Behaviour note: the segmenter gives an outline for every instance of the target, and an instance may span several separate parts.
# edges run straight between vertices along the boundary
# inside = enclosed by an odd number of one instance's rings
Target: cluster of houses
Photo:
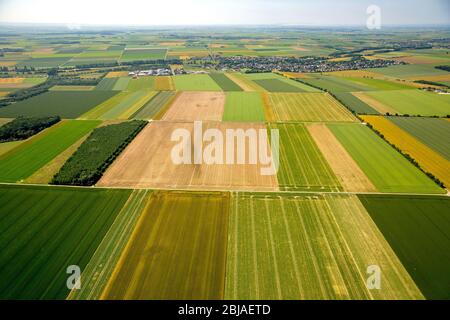
[[[164,68],[160,68],[158,69],[154,69],[137,71],[129,72],[129,74],[128,75],[132,77],[151,76],[168,76],[172,75],[172,73],[171,69]]]

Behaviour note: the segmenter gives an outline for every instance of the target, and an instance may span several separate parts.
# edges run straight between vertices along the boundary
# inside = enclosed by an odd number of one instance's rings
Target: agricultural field
[[[376,109],[380,109],[377,102],[383,106],[387,106],[388,110],[393,110],[393,113],[414,115],[431,116],[445,116],[450,114],[450,95],[444,95],[418,90],[395,90],[393,91],[386,91],[366,92],[365,95],[376,101],[375,103],[372,100],[364,101]],[[377,110],[384,114],[383,110]]]
[[[398,147],[403,152],[409,155],[418,162],[421,167],[426,171],[431,173],[444,183],[445,186],[450,186],[450,161],[440,155],[408,133],[404,131],[393,122],[390,121],[386,118],[378,116],[363,116],[364,121],[369,123],[378,131],[391,143]],[[446,148],[450,148],[448,144]]]
[[[146,77],[135,79],[130,79],[128,83],[127,90],[129,91],[150,90],[155,90],[155,77],[148,76],[150,77]]]
[[[426,193],[435,194],[444,193],[442,189],[386,142],[384,141],[364,125],[358,124],[329,124],[328,126],[339,141],[356,162],[377,189],[379,192],[418,193]]]
[[[142,60],[140,61],[148,60],[161,60],[166,58],[167,50],[168,49],[150,48],[131,48],[129,49],[125,49],[123,52],[122,56],[120,58],[121,62],[122,61]]]
[[[118,81],[118,78],[103,78],[98,84],[94,90],[107,91],[113,90],[117,81]]]
[[[208,164],[204,162],[200,164],[193,164],[193,158],[190,164],[175,164],[171,157],[172,150],[181,141],[171,141],[171,134],[178,129],[185,129],[193,136],[193,123],[187,122],[181,122],[153,121],[146,126],[105,173],[96,186],[112,187],[185,189],[228,190],[278,190],[278,183],[276,175],[261,175],[261,169],[270,167],[270,165],[264,165],[260,163],[252,164],[247,161],[246,164],[226,164],[224,156],[217,156],[222,163]],[[224,137],[227,129],[257,130],[266,130],[265,124],[258,123],[203,122],[203,131],[212,128],[220,130]],[[244,147],[247,152],[252,144],[247,137]],[[203,150],[207,144],[207,143],[203,143]],[[264,146],[267,151],[270,146]]]
[[[448,289],[450,285],[450,276],[447,271],[450,263],[450,253],[448,249],[450,245],[450,218],[449,214],[450,204],[448,197],[404,196],[380,195],[360,195],[359,197],[374,221],[396,254],[423,294],[428,299],[450,299],[450,293]]]
[[[171,121],[194,121],[198,120],[211,121],[221,121],[224,112],[225,100],[226,98],[225,93],[219,92],[182,92],[181,94],[177,95],[170,107],[162,118],[162,120]]]
[[[364,207],[355,195],[256,194],[240,193],[233,195],[230,214],[225,295],[225,299],[290,299],[422,299],[422,295],[409,275],[367,213]],[[381,290],[367,290],[365,279],[367,265],[378,264],[383,270],[383,285]]]
[[[275,122],[282,121],[338,121],[351,122],[356,120],[348,110],[341,105],[327,93],[273,93],[268,95],[269,99],[269,109],[267,113],[272,116],[266,120]]]
[[[320,191],[324,192],[331,191],[341,191],[342,187],[326,160],[323,156],[306,128],[303,124],[272,123],[268,125],[269,129],[279,129],[280,149],[280,161],[278,173],[278,181],[280,190],[297,191],[297,190],[306,191]]]
[[[175,89],[175,84],[174,86],[173,80],[171,76],[158,76],[155,80],[155,90],[158,91],[174,91]]]
[[[337,100],[357,114],[379,114],[379,112],[361,100],[351,93],[347,92],[337,92],[333,94],[335,96]]]
[[[86,186],[94,185],[101,177],[104,172],[113,161],[143,128],[148,123],[144,121],[131,121],[118,124],[112,124],[95,129],[91,134],[80,146],[75,153],[71,156],[54,177],[52,181],[53,184],[68,185],[81,185]]]
[[[444,119],[407,117],[388,117],[388,119],[403,130],[407,132],[445,158],[450,162],[450,122]]]
[[[66,285],[67,274],[66,270],[68,265],[78,265],[81,269],[85,267],[120,210],[129,196],[129,190],[78,189],[58,187],[0,186],[0,215],[2,236],[0,240],[2,251],[0,258],[0,298],[5,299],[65,299],[69,292]]]
[[[153,194],[132,235],[130,241],[126,247],[102,295],[103,299],[217,299],[223,299],[226,262],[227,232],[229,197],[226,193],[207,192],[203,193],[169,192],[160,191]]]
[[[428,76],[442,75],[446,74],[446,72],[435,68],[431,65],[425,64],[410,64],[408,65],[402,65],[392,66],[384,68],[373,69],[374,72],[380,73],[388,76],[400,78],[410,78]]]
[[[181,75],[173,77],[174,82],[176,90],[181,91],[222,91],[222,88],[207,74],[194,74],[192,75]]]
[[[300,82],[295,81],[274,73],[258,73],[256,74],[246,74],[245,77],[253,82],[264,90],[270,92],[318,92],[320,91],[310,86],[304,84]]]
[[[57,115],[66,119],[74,119],[117,94],[117,92],[109,91],[50,91],[23,101],[15,103],[6,107],[0,108],[0,117],[7,118],[14,118],[19,116],[38,117],[53,116]]]
[[[262,97],[260,93],[254,92],[228,92],[226,95],[226,99],[225,106],[223,114],[223,121],[246,122],[256,122],[260,121],[263,122],[265,121],[264,110],[264,105]]]
[[[243,91],[241,87],[234,82],[228,77],[225,74],[221,73],[211,73],[210,76],[222,89],[224,91]]]
[[[175,96],[174,92],[167,91],[163,92],[159,92],[152,98],[140,109],[132,116],[132,119],[136,119],[149,120],[159,118],[157,117],[162,116],[166,109],[170,104],[173,100]]]
[[[97,126],[101,122],[95,121],[84,121],[70,120],[63,121],[42,132],[0,156],[0,182],[17,182],[27,178],[73,144],[78,140]]]

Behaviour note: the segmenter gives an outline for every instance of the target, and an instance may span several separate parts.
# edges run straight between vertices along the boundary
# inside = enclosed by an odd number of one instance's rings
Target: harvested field
[[[109,72],[105,77],[106,78],[110,78],[127,77],[128,75],[128,71],[111,71],[113,72]]]
[[[95,89],[97,87],[93,86],[71,86],[61,85],[57,85],[52,87],[48,90],[53,91],[90,91]]]
[[[404,131],[386,118],[379,116],[361,116],[364,120],[372,125],[375,129],[383,134],[386,140],[398,147],[403,152],[410,155],[414,159],[415,159],[424,170],[431,173],[444,183],[446,187],[450,187],[450,161],[446,159],[424,144],[408,133]]]
[[[326,93],[301,93],[299,94],[291,93],[268,94],[269,100],[269,104],[271,108],[271,113],[275,118],[266,120],[270,121],[345,121],[356,121],[356,118],[338,102]]]
[[[225,107],[223,115],[223,121],[236,121],[238,122],[243,121],[252,122],[265,121],[263,100],[260,93],[256,92],[228,92],[226,96],[226,100]]]
[[[160,76],[155,79],[155,90],[158,91],[173,91],[175,90],[175,86],[174,84],[171,76]]]
[[[70,119],[74,119],[103,102],[114,96],[117,92],[109,91],[51,91],[13,104],[2,108],[0,108],[0,117],[9,117],[14,118],[18,116],[42,117],[58,115],[62,118]]]
[[[450,218],[450,204],[449,197],[421,196],[365,195],[360,195],[359,198],[396,254],[419,288],[427,299],[439,299],[446,300],[450,299],[450,274],[447,269],[450,264]]]
[[[225,94],[220,92],[215,93],[213,92],[183,92],[179,95],[178,95],[171,106],[162,118],[162,120],[173,121],[191,121],[200,120],[221,121],[224,110],[225,100]]]
[[[0,85],[7,84],[16,84],[23,83],[25,79],[24,78],[12,77],[10,78],[0,78]]]
[[[83,270],[111,225],[130,194],[130,190],[78,189],[59,187],[0,186],[0,206],[1,232],[0,247],[2,251],[0,258],[0,299],[65,299],[69,292],[66,282],[68,277],[66,271],[68,266],[77,265]]]
[[[322,191],[341,191],[342,189],[337,178],[330,167],[328,163],[321,153],[305,126],[301,124],[271,123],[269,129],[279,129],[280,149],[280,162],[278,174],[279,185],[281,190]]]
[[[229,197],[228,193],[220,193],[208,192],[202,193],[168,192],[154,192],[146,209],[142,215],[123,254],[101,298],[107,299],[223,299],[225,277]]]
[[[355,192],[373,192],[377,190],[372,183],[335,137],[325,124],[309,124],[307,128],[315,142],[335,174],[346,191]]]
[[[63,121],[47,129],[30,139],[20,144],[15,148],[0,157],[0,181],[5,182],[16,182],[26,179],[72,145],[98,125],[99,121],[80,121],[72,120],[70,121]]]
[[[245,190],[278,190],[277,176],[261,176],[261,168],[268,167],[260,164],[233,164],[176,164],[172,161],[171,154],[173,147],[181,142],[171,141],[171,136],[175,129],[187,129],[193,136],[193,123],[180,123],[160,121],[153,121],[139,134],[105,173],[97,185],[101,186],[122,187],[147,188],[217,189],[224,190],[232,190],[236,189]],[[225,129],[265,129],[265,124],[212,122],[213,123],[203,123],[203,132],[209,128],[215,128],[221,131],[225,137]],[[248,138],[245,149],[249,149]],[[209,143],[203,143],[204,148]]]
[[[445,192],[441,188],[387,143],[379,137],[366,126],[359,124],[329,124],[328,126],[339,141],[375,186],[380,192],[431,193],[439,194]]]
[[[225,299],[377,299],[423,299],[422,295],[401,263],[356,196],[352,195],[258,194],[238,193],[232,196],[227,256]],[[383,273],[381,290],[368,290],[366,284],[368,265],[379,265]]]

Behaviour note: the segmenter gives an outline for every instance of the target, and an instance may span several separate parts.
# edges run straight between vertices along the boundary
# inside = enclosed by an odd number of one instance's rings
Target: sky
[[[342,25],[365,25],[368,15],[366,11],[369,5],[378,5],[381,10],[381,23],[387,25],[425,25],[450,24],[450,0],[155,0],[0,0],[0,22],[35,23],[52,23],[72,25],[166,25],[302,25],[319,26]]]

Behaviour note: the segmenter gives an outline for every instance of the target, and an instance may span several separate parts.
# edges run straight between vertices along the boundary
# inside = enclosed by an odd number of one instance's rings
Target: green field
[[[70,57],[53,57],[55,58],[49,57],[51,58],[35,58],[28,60],[23,61],[17,64],[18,67],[25,67],[42,68],[52,68],[57,67],[63,65],[67,62],[69,61]]]
[[[64,121],[42,132],[31,139],[21,144],[9,152],[0,156],[0,181],[5,182],[16,182],[27,178],[73,144],[74,143],[93,129],[101,122],[97,121],[80,121],[72,120],[70,121]]]
[[[254,80],[255,83],[262,87],[266,90],[270,92],[303,92],[305,91],[296,86],[287,83],[279,79],[261,79],[259,80]]]
[[[154,119],[160,112],[170,101],[175,95],[175,93],[170,91],[166,91],[162,92],[159,92],[148,102],[134,115],[133,114],[132,119],[138,119],[147,120]]]
[[[224,291],[226,257],[229,196],[225,193],[208,192],[200,193],[178,192],[166,192],[162,191],[153,193],[150,202],[137,225],[122,258],[122,262],[118,264],[114,273],[102,297],[107,299],[222,299]]]
[[[325,191],[343,191],[336,176],[314,142],[308,131],[303,124],[280,124],[271,123],[269,129],[279,129],[280,151],[280,164],[278,174],[277,173],[280,190]]]
[[[233,195],[228,231],[227,268],[226,276],[225,299],[288,299],[292,300],[301,299],[422,299],[422,295],[358,199],[356,195],[282,194],[261,194],[239,193]],[[366,272],[368,265],[377,264],[383,267],[382,286],[380,290],[368,290],[366,286]]]
[[[73,119],[78,117],[104,101],[114,96],[118,92],[108,91],[50,91],[20,102],[15,103],[6,107],[0,108],[0,117],[14,118],[18,116],[41,117],[58,115],[62,118]]]
[[[268,95],[269,101],[268,113],[270,117],[269,121],[336,121],[351,122],[357,120],[350,112],[331,96],[326,93],[273,93]]]
[[[161,60],[165,59],[167,51],[167,49],[151,48],[147,49],[128,49],[124,50],[120,60],[123,61],[138,60],[136,61],[155,60]]]
[[[450,161],[450,122],[443,119],[428,118],[398,117],[388,117],[388,119],[407,132],[437,152]]]
[[[346,77],[342,79],[344,79],[347,81],[361,85],[367,86],[372,89],[375,90],[403,90],[414,89],[414,87],[406,85],[401,83],[384,80],[379,79],[359,77],[357,78],[350,77]]]
[[[207,74],[194,74],[192,75],[182,75],[174,76],[173,79],[175,87],[178,91],[222,91],[221,87]]]
[[[437,69],[432,65],[409,64],[407,65],[400,65],[392,66],[384,68],[377,68],[371,70],[388,76],[402,78],[428,76],[446,74],[446,71],[441,70]]]
[[[385,105],[395,110],[400,114],[402,114],[432,116],[436,115],[439,116],[443,116],[450,115],[450,95],[444,95],[418,90],[395,90],[393,91],[385,91],[367,92],[368,95]]]
[[[449,197],[403,196],[359,195],[360,199],[402,263],[427,299],[450,299],[450,273],[448,272],[450,263],[450,202]]]
[[[334,95],[340,102],[353,111],[358,114],[367,114],[376,115],[380,113],[374,109],[353,95],[352,93],[348,92],[335,92]]]
[[[265,121],[263,101],[260,93],[254,92],[228,92],[226,96],[226,100],[224,112],[223,117],[223,121],[234,121],[241,122],[239,121],[252,122],[261,122]]]
[[[242,88],[241,88],[228,77],[225,74],[221,73],[211,73],[210,76],[222,89],[224,91],[243,91]]]
[[[69,275],[65,272],[69,265],[77,265],[83,270],[130,194],[127,190],[81,189],[50,187],[0,186],[0,208],[1,232],[0,245],[2,253],[0,257],[0,299],[65,299],[69,291],[66,285],[66,281]]]
[[[136,91],[145,89],[148,90],[155,90],[155,77],[149,76],[145,77],[144,77],[137,79],[131,79],[129,80],[127,90],[130,91]]]
[[[364,125],[358,124],[328,124],[329,127],[340,142],[375,186],[380,192],[439,193],[443,193],[443,190],[399,153]]]
[[[126,77],[121,77],[116,79],[118,80],[116,81],[112,90],[117,91],[119,91],[126,90],[131,79],[132,78]]]
[[[107,91],[113,90],[115,86],[118,79],[116,78],[103,78],[98,84],[94,90]]]
[[[121,94],[124,93],[123,99],[118,100],[116,104],[112,105],[98,118],[104,120],[119,119],[121,115],[131,108],[135,105],[140,103],[149,93],[149,91],[142,90],[138,91],[126,92],[119,93]],[[141,105],[141,106],[145,104],[144,100]]]
[[[342,77],[324,76],[317,76],[317,75],[313,78],[301,79],[302,82],[315,86],[333,93],[342,92],[364,91],[375,90],[364,83],[351,82],[346,80]]]

